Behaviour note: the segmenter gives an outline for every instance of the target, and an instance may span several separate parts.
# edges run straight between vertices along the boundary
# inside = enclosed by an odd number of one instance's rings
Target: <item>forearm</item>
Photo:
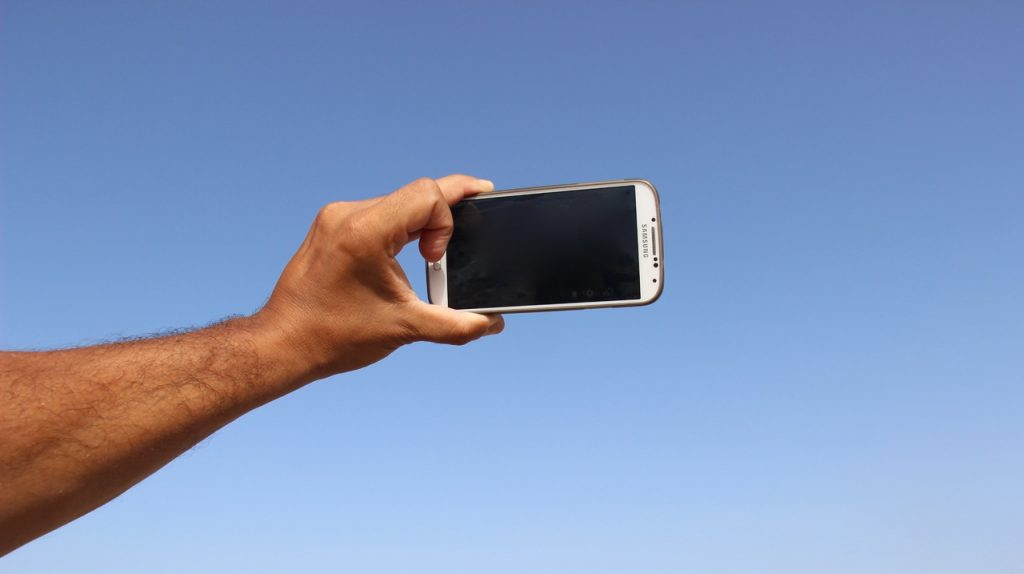
[[[198,331],[152,339],[59,351],[0,354],[0,555],[89,511],[116,496],[238,416],[308,382],[312,376],[281,333],[255,318],[237,318]]]
[[[334,202],[321,209],[302,244],[287,265],[264,308],[254,316],[232,320],[194,332],[138,341],[53,352],[0,354],[0,555],[105,503],[238,416],[320,377],[361,368],[382,359],[401,346],[416,341],[462,344],[503,329],[501,316],[486,316],[429,305],[416,296],[395,256],[410,239],[419,237],[421,255],[430,262],[441,259],[454,228],[449,206],[469,195],[494,189],[492,182],[454,174],[437,180],[421,179],[387,196],[358,202]]]

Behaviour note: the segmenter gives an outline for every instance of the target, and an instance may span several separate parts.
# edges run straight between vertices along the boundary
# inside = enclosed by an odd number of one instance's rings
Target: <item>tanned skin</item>
[[[267,304],[253,316],[231,319],[205,329],[152,339],[46,352],[0,352],[0,556],[108,502],[232,420],[317,379],[367,366],[385,357],[400,347],[419,340],[460,345],[503,329],[503,318],[457,311],[425,303],[416,296],[395,257],[406,244],[418,238],[422,256],[432,262],[441,258],[452,234],[451,205],[469,195],[494,189],[489,181],[456,174],[435,180],[422,178],[384,197],[361,201],[331,203],[320,210],[305,239],[284,270]]]

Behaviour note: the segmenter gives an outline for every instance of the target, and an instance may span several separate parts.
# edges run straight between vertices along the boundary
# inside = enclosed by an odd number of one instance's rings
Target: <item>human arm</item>
[[[420,251],[427,260],[438,260],[453,232],[450,206],[468,194],[491,190],[491,183],[466,176],[450,176],[436,180],[420,179],[387,196],[356,202],[338,202],[322,208],[304,241],[286,267],[266,305],[252,316],[232,319],[204,329],[165,337],[48,352],[0,352],[0,556],[112,499],[224,425],[247,412],[319,378],[360,368],[382,359],[402,345],[418,341],[462,344],[504,328],[501,317],[461,312],[427,304],[416,296],[395,257],[404,245],[419,237]]]

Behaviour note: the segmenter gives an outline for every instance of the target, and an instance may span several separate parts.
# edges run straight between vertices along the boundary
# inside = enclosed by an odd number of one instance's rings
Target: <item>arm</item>
[[[202,330],[160,338],[49,352],[0,352],[0,555],[70,521],[111,500],[213,432],[243,414],[319,378],[364,367],[383,358],[402,345],[421,340],[459,345],[503,329],[503,319],[452,310],[427,304],[416,296],[395,257],[404,245],[418,237],[421,252],[428,261],[441,258],[453,230],[449,206],[469,194],[491,190],[491,183],[466,176],[450,176],[437,180],[421,179],[379,199],[330,204],[321,210],[302,245],[286,267],[265,307],[252,316],[232,319]]]

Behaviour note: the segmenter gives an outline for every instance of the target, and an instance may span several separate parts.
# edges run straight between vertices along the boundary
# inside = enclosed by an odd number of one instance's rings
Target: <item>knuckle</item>
[[[410,185],[416,189],[416,190],[421,191],[440,190],[438,183],[434,179],[427,177],[421,177],[416,180]]]
[[[433,201],[439,198],[443,198],[443,194],[440,186],[436,180],[424,177],[416,180],[409,185],[408,189],[413,192],[418,199],[427,199]]]
[[[370,244],[371,224],[365,211],[358,209],[354,209],[355,205],[345,202],[335,202],[324,206],[318,212],[315,225],[324,245],[328,245],[356,256],[367,255],[370,251]]]
[[[342,218],[345,210],[345,202],[332,202],[320,208],[316,216],[316,223],[320,226],[333,226]]]

